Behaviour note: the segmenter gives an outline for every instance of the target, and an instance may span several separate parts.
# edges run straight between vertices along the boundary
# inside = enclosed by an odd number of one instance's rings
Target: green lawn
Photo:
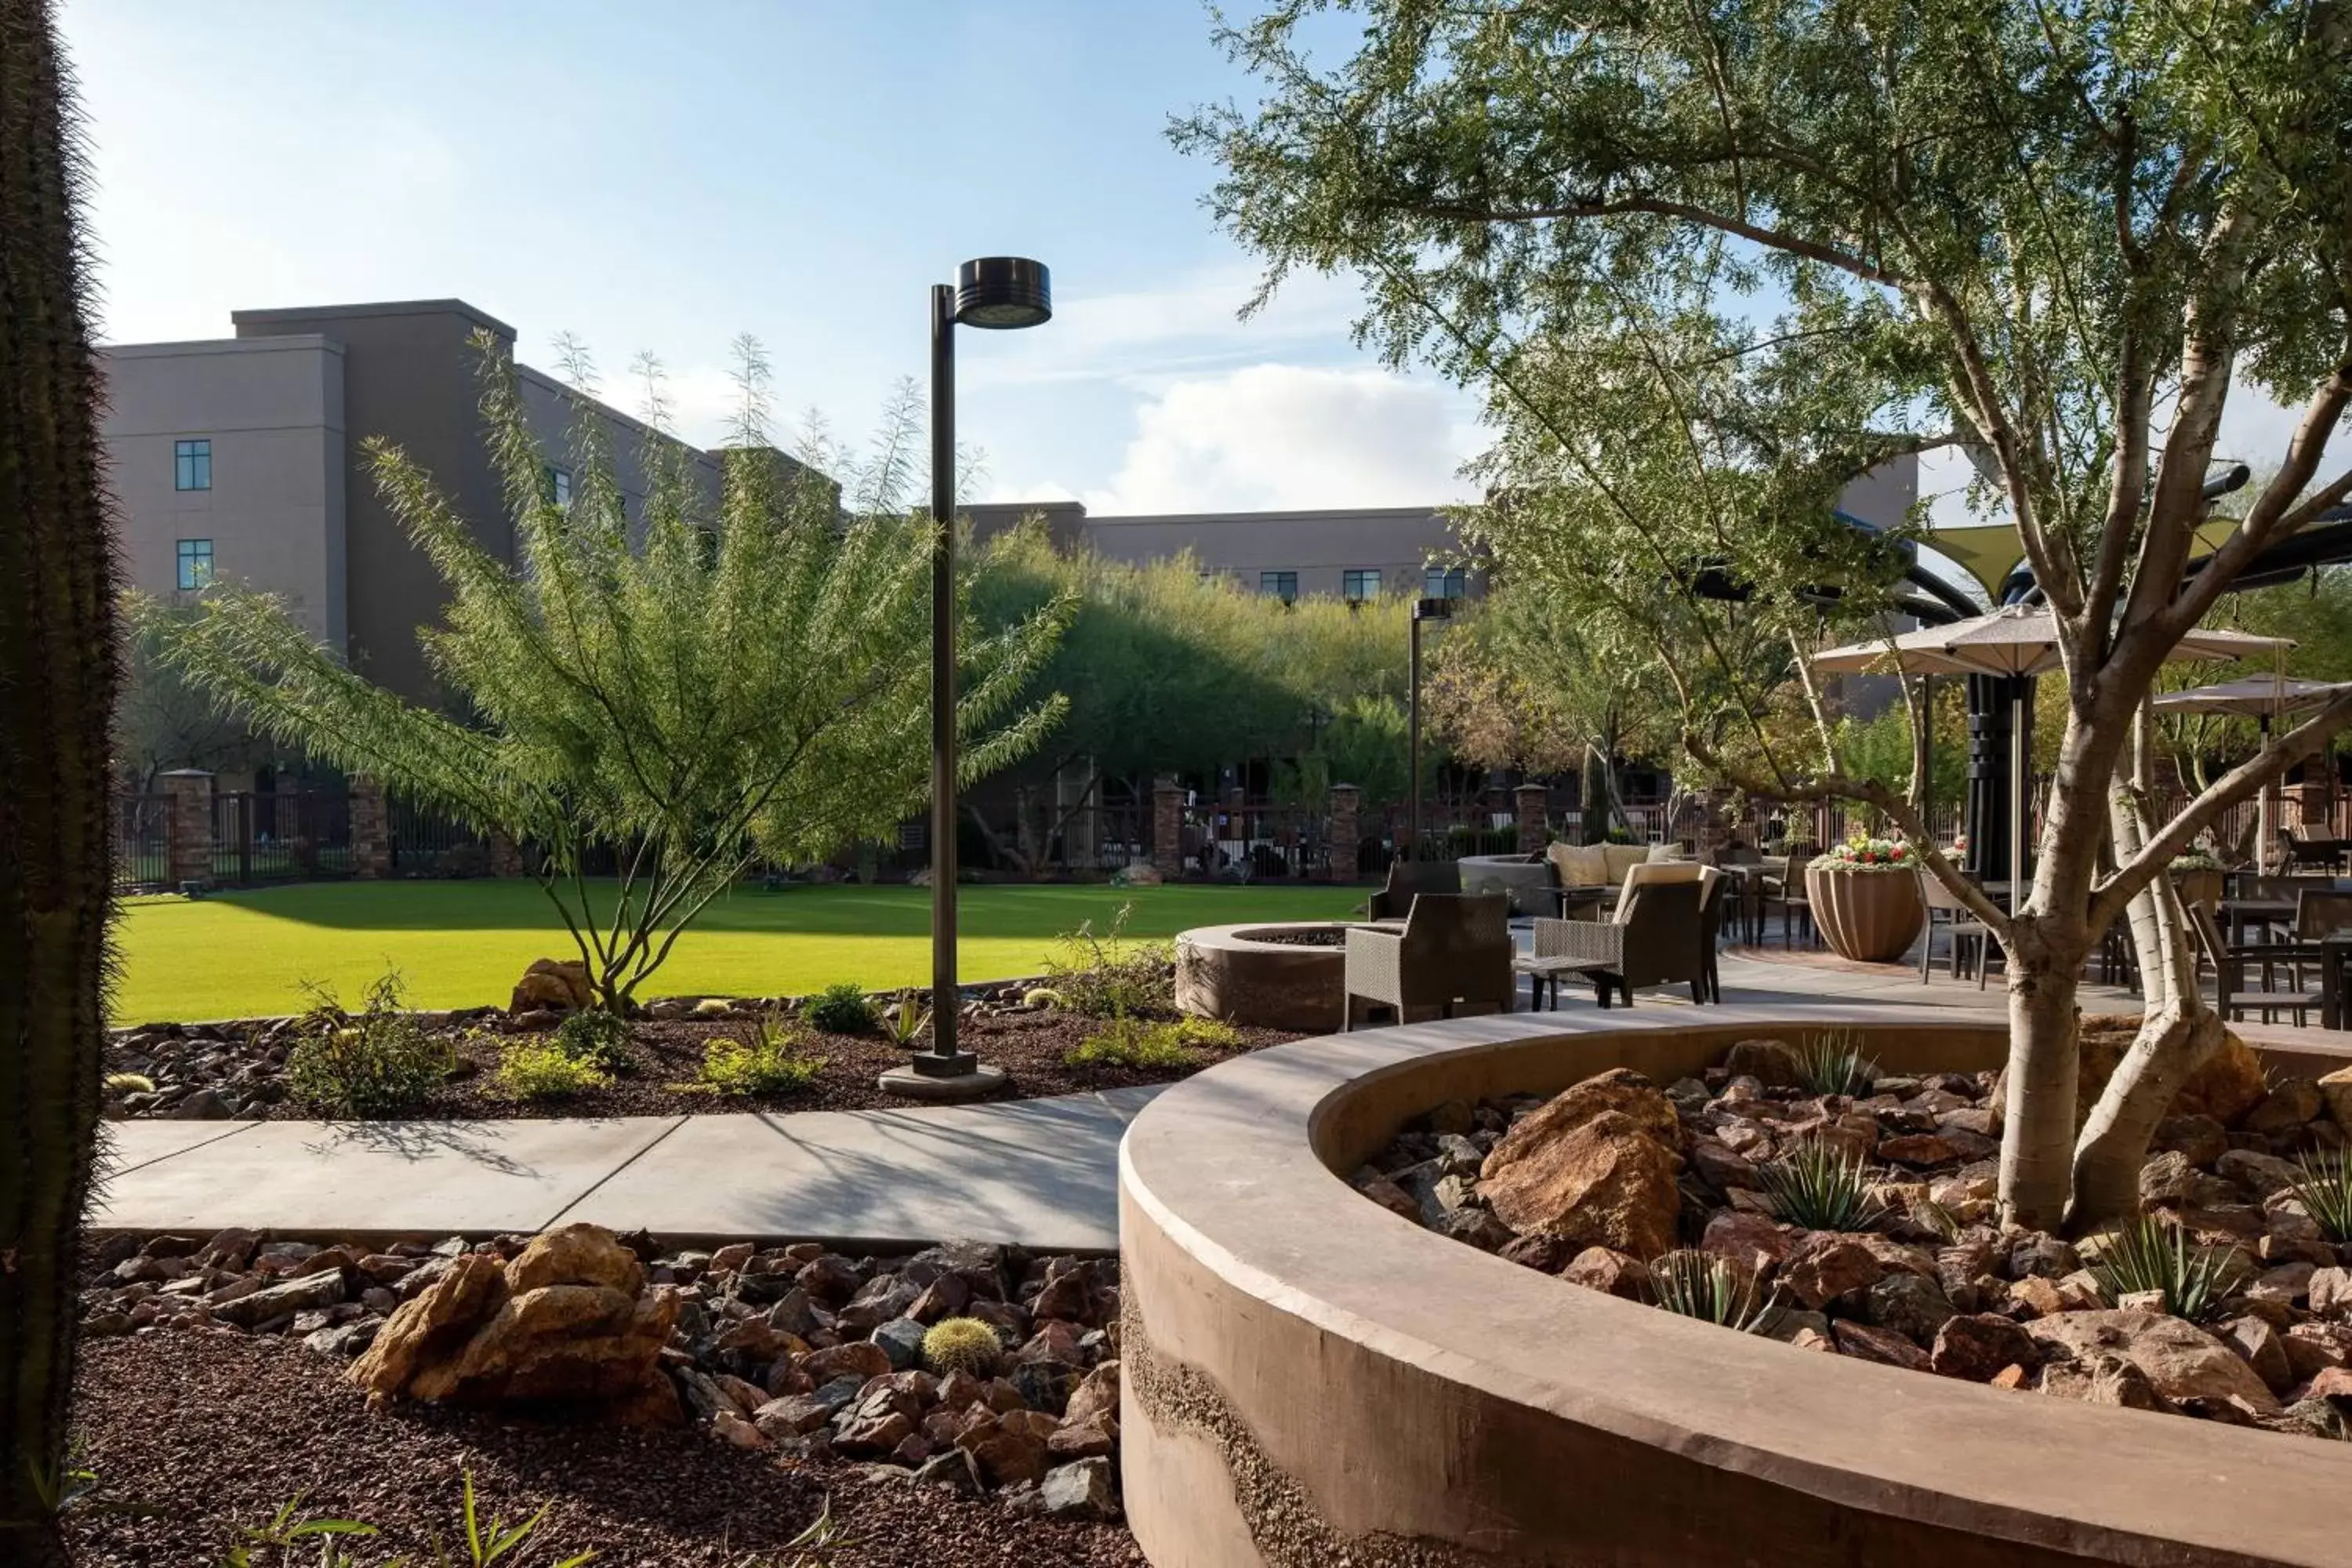
[[[401,970],[414,1005],[436,1008],[505,1002],[515,979],[533,958],[576,954],[548,899],[530,881],[485,880],[310,884],[186,900],[166,896],[129,900],[119,934],[124,963],[113,1015],[124,1023],[268,1015],[299,1009],[303,982],[326,983],[352,1001],[389,963]],[[875,988],[928,982],[929,893],[920,888],[838,886],[736,891],[712,903],[640,994],[793,994],[846,979]],[[1129,935],[1163,937],[1192,926],[1247,921],[1329,918],[1351,913],[1366,896],[1360,888],[1147,888],[982,886],[961,889],[961,977],[967,982],[1037,973],[1061,934],[1091,919],[1100,928],[1130,901]]]

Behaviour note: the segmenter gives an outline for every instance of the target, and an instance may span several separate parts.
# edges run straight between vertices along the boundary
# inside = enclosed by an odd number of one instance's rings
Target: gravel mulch
[[[720,1111],[848,1110],[904,1105],[876,1087],[879,1073],[905,1062],[907,1053],[882,1035],[845,1036],[806,1030],[806,1049],[826,1064],[810,1086],[788,1094],[724,1097],[689,1088],[713,1037],[751,1037],[757,1020],[741,1016],[720,1019],[637,1020],[632,1024],[628,1069],[605,1088],[563,1098],[520,1101],[499,1094],[492,1075],[502,1049],[534,1034],[493,1032],[482,1021],[449,1026],[465,1075],[437,1087],[408,1118],[481,1120],[664,1115]],[[210,1091],[205,1110],[215,1116],[273,1120],[314,1118],[320,1112],[285,1094],[283,1062],[291,1038],[259,1023],[149,1028],[109,1043],[107,1071],[149,1075],[165,1091],[151,1104],[146,1096],[111,1096],[108,1114],[119,1118],[188,1118],[194,1097]],[[1192,1061],[1180,1068],[1072,1067],[1064,1058],[1103,1026],[1100,1021],[1062,1012],[990,1011],[960,1021],[959,1042],[1008,1074],[1003,1099],[1037,1098],[1171,1081],[1248,1050],[1300,1037],[1287,1032],[1244,1027],[1237,1047],[1192,1047]]]
[[[593,1547],[599,1565],[793,1565],[782,1550],[830,1500],[849,1542],[811,1562],[825,1568],[958,1568],[962,1565],[1105,1568],[1143,1562],[1123,1528],[1019,1516],[989,1500],[967,1500],[897,1475],[884,1481],[848,1463],[806,1466],[714,1443],[704,1432],[541,1425],[408,1402],[377,1411],[340,1374],[341,1367],[291,1342],[207,1328],[87,1343],[77,1385],[76,1426],[107,1497],[159,1510],[151,1515],[82,1514],[73,1529],[79,1562],[89,1568],[218,1563],[239,1525],[260,1525],[297,1492],[309,1514],[362,1520],[383,1531],[360,1555],[370,1565],[396,1553],[430,1563],[435,1537],[449,1542],[457,1524],[462,1474],[471,1471],[481,1509],[512,1521],[550,1507],[522,1568]]]

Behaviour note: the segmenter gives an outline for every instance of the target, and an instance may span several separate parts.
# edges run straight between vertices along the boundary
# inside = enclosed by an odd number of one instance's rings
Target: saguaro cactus
[[[118,584],[97,439],[100,389],[85,306],[85,251],[76,220],[80,169],[68,84],[48,0],[0,0],[0,1560],[37,1565],[66,1562],[52,1510],[66,1449],[75,1329],[74,1274],[92,1177],[100,1101],[110,916],[109,741],[117,682],[113,612]]]

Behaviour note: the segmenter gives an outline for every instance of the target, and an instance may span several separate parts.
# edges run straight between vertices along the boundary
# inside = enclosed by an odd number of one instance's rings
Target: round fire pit
[[[1215,926],[1188,930],[1177,937],[1176,1004],[1183,1012],[1240,1025],[1298,1031],[1328,1030],[1339,1026],[1342,1013],[1347,921],[1303,921]]]

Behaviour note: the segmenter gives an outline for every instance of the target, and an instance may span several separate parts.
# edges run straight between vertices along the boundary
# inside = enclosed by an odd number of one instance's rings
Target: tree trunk
[[[2007,957],[2011,1044],[2007,1072],[2000,1183],[2001,1209],[2006,1221],[2036,1228],[2053,1228],[2062,1222],[2069,1196],[2079,1066],[2076,999],[2081,953],[2050,944],[2040,917],[2026,912],[2017,918]]]
[[[100,479],[98,416],[100,395],[84,300],[75,205],[80,177],[79,149],[70,142],[63,66],[47,0],[0,0],[0,899],[7,951],[0,959],[0,1121],[7,1127],[0,1166],[0,1534],[10,1562],[42,1566],[67,1562],[53,1508],[66,1453],[77,1314],[75,1277],[96,1152],[110,914],[110,736],[118,684],[114,614],[118,576]]]

